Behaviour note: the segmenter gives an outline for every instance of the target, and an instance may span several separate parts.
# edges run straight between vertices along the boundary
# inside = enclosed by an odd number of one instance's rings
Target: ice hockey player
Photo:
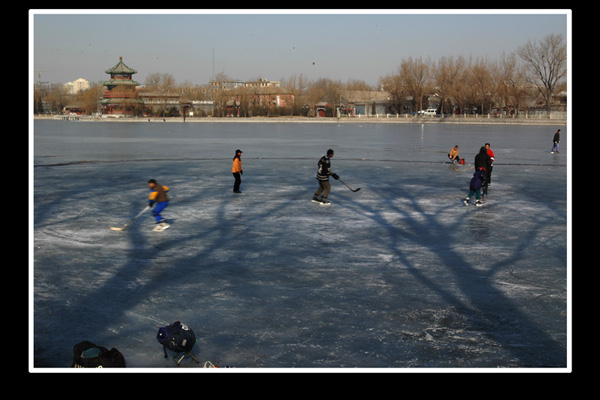
[[[469,191],[468,195],[464,200],[464,205],[469,205],[470,199],[474,194],[476,197],[476,201],[475,205],[479,207],[483,205],[481,198],[481,188],[485,181],[485,171],[479,168],[474,174],[470,182]]]
[[[319,187],[315,193],[312,199],[313,203],[319,203],[323,205],[328,205],[331,203],[327,200],[330,190],[331,186],[329,180],[329,176],[332,176],[335,180],[339,179],[338,175],[332,172],[330,159],[334,156],[334,152],[332,149],[328,149],[327,154],[321,157],[318,163],[318,169],[316,178],[319,183]],[[319,195],[321,197],[319,200]]]
[[[155,179],[151,179],[147,182],[150,189],[149,201],[148,206],[153,207],[152,214],[155,217],[156,227],[152,230],[157,231],[161,231],[168,228],[170,226],[166,221],[161,215],[161,212],[168,206],[169,200],[167,193],[170,189],[166,186],[163,186],[158,184]]]

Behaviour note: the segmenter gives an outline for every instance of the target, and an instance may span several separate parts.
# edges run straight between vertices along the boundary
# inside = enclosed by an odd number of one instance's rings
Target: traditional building
[[[110,80],[102,82],[106,89],[102,98],[99,102],[101,110],[102,116],[133,116],[137,108],[141,106],[142,102],[137,95],[136,87],[141,85],[132,79],[132,75],[138,72],[125,65],[120,56],[120,61],[113,67],[105,71],[108,74],[110,74]]]
[[[342,111],[342,115],[353,116],[366,116],[368,117],[389,114],[396,114],[400,112],[394,109],[389,93],[381,91],[344,90],[342,93],[344,108]]]

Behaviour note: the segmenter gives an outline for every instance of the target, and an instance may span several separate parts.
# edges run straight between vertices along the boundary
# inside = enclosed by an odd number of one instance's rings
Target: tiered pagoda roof
[[[131,114],[133,106],[142,102],[137,95],[136,87],[141,84],[131,79],[132,75],[137,72],[123,63],[122,56],[119,61],[114,67],[104,71],[110,75],[110,80],[102,82],[102,85],[107,86],[103,96],[98,103],[104,107],[103,113],[112,114]]]
[[[125,64],[122,60],[122,57],[120,57],[120,61],[115,66],[111,68],[106,70],[105,73],[110,74],[133,74],[137,73],[137,71],[132,69]]]
[[[129,67],[122,61],[122,57],[120,57],[120,61],[113,67],[104,72],[111,75],[111,80],[103,82],[103,85],[108,86],[124,85],[131,86],[138,86],[141,84],[131,79],[131,76],[137,72],[137,71]]]

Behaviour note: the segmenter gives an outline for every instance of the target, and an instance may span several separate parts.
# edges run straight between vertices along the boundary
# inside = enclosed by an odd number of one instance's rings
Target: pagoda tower
[[[101,109],[102,115],[111,116],[133,116],[136,107],[143,102],[137,96],[136,87],[141,85],[132,79],[132,75],[138,72],[123,63],[121,56],[119,62],[113,67],[104,72],[111,75],[109,80],[102,83],[105,87],[105,91],[103,97],[99,102]]]

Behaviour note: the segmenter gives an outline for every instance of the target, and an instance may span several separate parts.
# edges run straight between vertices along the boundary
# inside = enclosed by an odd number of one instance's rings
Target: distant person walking
[[[234,181],[233,192],[236,193],[242,193],[240,190],[241,180],[241,176],[243,173],[242,164],[241,159],[242,151],[238,149],[235,154],[233,160],[232,169],[232,173],[234,177]]]
[[[561,130],[560,129],[554,134],[553,141],[553,146],[551,150],[551,154],[558,153],[559,153],[559,147]]]

